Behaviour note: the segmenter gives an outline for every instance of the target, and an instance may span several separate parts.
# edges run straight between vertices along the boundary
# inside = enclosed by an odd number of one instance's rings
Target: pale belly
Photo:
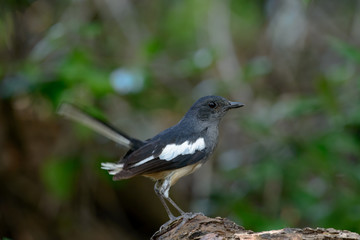
[[[179,179],[192,173],[202,166],[202,163],[200,162],[194,164],[177,169],[165,171],[157,173],[145,174],[143,176],[150,178],[155,181],[162,179],[169,179],[170,183],[170,186],[174,185]]]

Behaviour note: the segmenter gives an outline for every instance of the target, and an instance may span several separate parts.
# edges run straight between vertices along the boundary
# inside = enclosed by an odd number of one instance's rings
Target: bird
[[[62,103],[58,109],[58,114],[81,123],[121,145],[125,146],[129,149],[125,155],[116,163],[105,162],[101,164],[101,168],[108,171],[109,175],[113,175],[113,180],[117,180],[128,179],[137,176],[143,176],[151,179],[155,181],[154,190],[163,205],[170,220],[177,219],[170,210],[166,202],[170,203],[179,213],[181,217],[187,214],[170,198],[169,193],[170,188],[181,178],[192,173],[201,167],[208,159],[213,152],[218,142],[219,128],[219,124],[221,120],[230,109],[244,107],[243,103],[230,101],[220,96],[205,96],[197,100],[190,108],[181,120],[175,125],[144,141],[129,136],[106,122],[87,114],[79,108],[69,103]]]

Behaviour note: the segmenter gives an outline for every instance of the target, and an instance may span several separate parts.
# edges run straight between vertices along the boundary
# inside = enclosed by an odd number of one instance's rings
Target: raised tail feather
[[[136,149],[136,148],[143,143],[139,140],[131,138],[122,133],[110,125],[96,118],[89,115],[78,108],[68,103],[64,103],[60,105],[57,111],[58,114],[70,119],[81,123],[97,132],[102,135],[114,141],[119,144],[132,149]]]
[[[80,109],[68,103],[64,103],[60,105],[57,111],[58,114],[70,119],[78,122],[83,124],[93,130],[115,142],[131,149],[127,152],[130,153],[144,144],[145,143],[140,140],[128,137],[127,135],[114,128],[114,127],[96,118],[91,116],[84,112]],[[123,163],[101,163],[101,168],[108,171],[110,175],[115,175],[119,173],[123,170]]]

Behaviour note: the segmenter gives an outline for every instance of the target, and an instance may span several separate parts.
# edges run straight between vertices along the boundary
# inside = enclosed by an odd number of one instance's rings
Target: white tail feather
[[[120,172],[121,172],[123,168],[123,164],[119,164],[106,162],[107,163],[101,163],[101,169],[108,170],[110,175],[115,175]]]

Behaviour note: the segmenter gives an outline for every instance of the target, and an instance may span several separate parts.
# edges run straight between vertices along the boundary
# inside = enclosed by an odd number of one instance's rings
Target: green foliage
[[[79,161],[76,159],[52,159],[45,162],[42,167],[41,174],[43,182],[50,193],[56,198],[60,200],[68,200],[73,195],[77,181],[77,177],[79,173],[80,165]]]
[[[249,168],[241,166],[232,180],[248,187],[238,191],[246,191],[248,195],[236,201],[237,205],[233,207],[238,217],[243,219],[244,225],[250,228],[259,230],[270,227],[287,227],[286,222],[291,222],[295,226],[304,224],[309,225],[317,225],[327,227],[336,226],[359,232],[360,214],[358,205],[359,199],[356,189],[360,189],[360,165],[359,136],[357,131],[348,130],[353,126],[356,130],[360,124],[358,113],[360,109],[359,101],[344,101],[340,98],[346,94],[354,94],[348,99],[357,99],[360,94],[359,89],[347,93],[348,88],[326,77],[322,77],[316,82],[317,86],[315,96],[307,99],[300,98],[293,101],[287,101],[284,106],[273,106],[264,113],[268,117],[246,116],[242,123],[243,132],[261,140],[261,144],[253,150],[251,155],[257,159],[257,163]],[[273,206],[274,210],[267,216],[257,213],[256,209],[266,206],[266,210],[272,209],[268,204],[274,196],[266,195],[266,185],[275,181],[281,188],[280,192],[273,192],[278,202]],[[249,201],[248,196],[255,196],[265,191],[261,203],[255,202],[252,197]],[[282,129],[282,125],[297,124],[297,128]],[[311,119],[310,124],[302,126],[298,123],[306,123],[305,119]],[[227,198],[236,199],[237,192]],[[292,212],[290,217],[286,215],[288,211]]]
[[[359,64],[360,64],[360,52],[359,48],[343,41],[341,41],[337,39],[331,39],[331,41],[330,42],[334,50],[336,51],[349,60],[354,61]]]
[[[66,239],[74,233],[56,221],[60,214],[64,219],[83,218],[67,224],[82,233],[91,230],[105,229],[109,234],[118,233],[118,229],[134,225],[132,231],[138,233],[139,222],[145,222],[142,210],[134,199],[148,199],[153,192],[151,184],[139,190],[136,180],[113,182],[111,176],[99,169],[100,162],[114,162],[125,154],[125,149],[116,146],[85,127],[62,120],[55,115],[55,110],[62,101],[74,103],[98,118],[108,119],[126,133],[144,139],[177,122],[195,98],[209,94],[224,95],[232,100],[245,102],[246,106],[226,119],[221,126],[220,143],[210,164],[214,164],[211,187],[205,198],[210,198],[207,215],[229,217],[249,229],[262,230],[289,227],[317,226],[360,231],[360,49],[358,45],[358,2],[304,0],[294,5],[295,1],[231,0],[225,1],[127,1],[126,5],[117,1],[106,1],[100,4],[90,1],[56,1],[52,4],[42,1],[21,0],[4,2],[8,10],[0,17],[0,40],[0,98],[11,102],[19,125],[15,127],[33,159],[26,159],[20,167],[25,176],[39,185],[40,198],[24,195],[19,207],[19,219],[23,219],[22,210],[33,207],[26,221],[39,222],[38,229],[48,229],[47,220],[59,228],[50,238]],[[162,223],[158,213],[147,216],[146,223],[151,232]],[[38,209],[38,199],[55,211],[46,215]],[[14,174],[4,184],[24,181],[18,175]],[[303,36],[296,36],[299,32],[301,23],[305,24]],[[222,160],[227,153],[231,156],[230,163]],[[21,197],[4,194],[9,197],[8,202]],[[82,230],[80,226],[89,224],[93,227]],[[56,204],[47,199],[44,195],[51,195]],[[103,239],[122,238],[118,234]],[[28,170],[36,168],[38,177]],[[25,221],[19,226],[28,226]]]

